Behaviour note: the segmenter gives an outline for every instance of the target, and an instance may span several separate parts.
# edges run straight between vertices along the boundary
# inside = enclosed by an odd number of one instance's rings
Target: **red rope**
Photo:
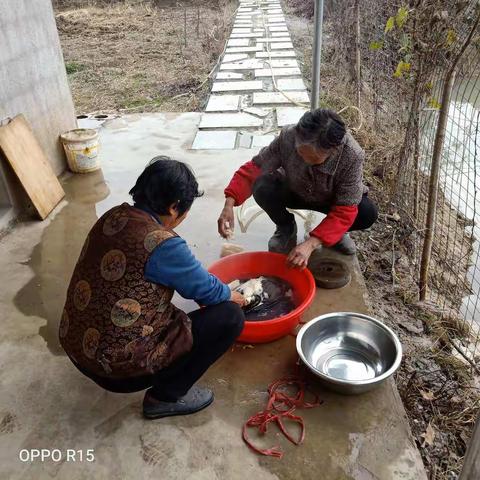
[[[282,458],[283,452],[280,447],[276,446],[266,449],[262,449],[254,445],[248,437],[248,428],[256,427],[261,434],[266,434],[269,423],[276,423],[281,431],[289,441],[296,445],[302,444],[305,437],[305,425],[302,417],[294,414],[296,408],[314,408],[322,403],[316,394],[313,402],[305,402],[306,383],[298,377],[287,377],[273,382],[268,388],[269,398],[265,410],[261,411],[249,418],[243,427],[242,436],[246,444],[254,451],[262,455],[271,456]],[[300,434],[297,439],[293,438],[284,425],[284,420],[289,420],[298,423],[301,428]],[[287,386],[294,386],[297,390],[293,396],[288,395],[286,391],[281,389]]]

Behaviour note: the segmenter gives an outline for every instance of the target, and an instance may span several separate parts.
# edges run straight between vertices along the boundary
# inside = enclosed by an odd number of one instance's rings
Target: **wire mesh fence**
[[[372,2],[365,0],[327,0],[325,6],[326,38],[325,79],[333,69],[334,78],[342,77],[341,88],[333,93],[359,108],[363,116],[363,128],[355,132],[365,146],[369,160],[366,166],[368,179],[380,194],[386,217],[400,222],[385,222],[374,237],[381,245],[364,257],[378,267],[387,258],[387,269],[391,269],[392,297],[399,292],[405,304],[414,305],[434,346],[410,354],[397,381],[429,478],[434,480],[454,479],[460,474],[472,427],[478,414],[479,399],[476,379],[480,372],[480,136],[480,6],[477,0],[446,2],[442,0],[385,0]],[[366,278],[391,278],[366,266]],[[401,260],[408,256],[407,266],[396,272],[396,252]],[[433,427],[438,434],[431,444],[424,440]],[[336,87],[326,83],[327,91]]]
[[[407,3],[396,0],[369,2],[362,0],[327,1],[325,13],[331,35],[335,37],[333,59],[349,77],[352,96],[363,114],[377,131],[396,133],[400,141],[390,166],[395,170],[392,188],[392,197],[403,216],[412,226],[411,256],[412,274],[418,286],[416,294],[435,305],[441,321],[446,318],[452,346],[474,366],[479,366],[480,354],[480,246],[480,199],[477,194],[480,183],[480,174],[477,163],[480,150],[479,124],[480,116],[480,43],[478,35],[478,2],[447,2],[428,0]],[[431,194],[439,124],[442,109],[446,111],[441,154],[439,158],[437,188],[435,199]],[[441,104],[449,71],[456,75],[448,105]],[[422,259],[428,274],[428,289],[422,293]],[[425,260],[425,243],[430,229],[432,240],[430,257]]]

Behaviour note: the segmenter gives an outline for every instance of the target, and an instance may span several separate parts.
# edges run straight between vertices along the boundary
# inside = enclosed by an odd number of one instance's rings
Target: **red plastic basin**
[[[266,343],[280,338],[290,333],[299,322],[303,313],[313,300],[316,288],[314,278],[308,269],[301,270],[287,268],[286,263],[286,257],[280,254],[265,252],[245,252],[224,257],[209,267],[209,271],[225,283],[238,279],[253,278],[260,276],[275,276],[285,280],[291,284],[298,307],[286,315],[268,320],[253,322],[246,321],[245,326],[238,340],[245,343]]]

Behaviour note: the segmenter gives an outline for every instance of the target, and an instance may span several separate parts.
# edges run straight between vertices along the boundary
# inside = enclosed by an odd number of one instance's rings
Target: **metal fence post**
[[[322,37],[323,19],[323,14],[324,0],[315,0],[315,11],[314,15],[315,21],[313,43],[312,81],[311,98],[311,110],[319,109],[320,99],[320,78],[321,56]]]

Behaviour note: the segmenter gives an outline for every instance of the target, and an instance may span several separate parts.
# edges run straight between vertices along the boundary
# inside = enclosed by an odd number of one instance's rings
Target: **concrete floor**
[[[65,178],[66,199],[46,221],[22,223],[0,242],[2,326],[0,333],[0,477],[11,479],[103,479],[107,478],[218,479],[362,479],[426,479],[420,457],[411,439],[405,413],[393,382],[363,396],[347,397],[329,393],[313,381],[313,387],[325,402],[321,407],[301,412],[306,424],[306,441],[301,447],[291,445],[272,427],[267,439],[259,441],[264,445],[281,445],[285,451],[284,459],[260,457],[250,451],[241,441],[241,426],[247,418],[263,408],[268,383],[294,370],[296,356],[293,336],[252,348],[235,347],[210,370],[202,381],[214,389],[217,399],[209,409],[192,416],[145,422],[141,415],[142,393],[126,395],[105,392],[79,373],[62,353],[57,340],[57,330],[69,278],[87,232],[96,219],[110,207],[128,199],[128,190],[149,159],[158,154],[165,154],[191,163],[206,195],[195,203],[189,216],[178,232],[187,239],[196,255],[207,265],[218,258],[222,243],[216,231],[216,219],[223,201],[223,187],[237,166],[251,157],[252,150],[187,152],[195,134],[199,113],[154,114],[113,121],[102,129],[102,171],[87,175],[72,175]],[[337,291],[319,291],[305,319],[330,311],[346,310],[365,311],[364,288],[358,268],[354,268],[352,284]],[[235,241],[248,249],[264,249],[273,225],[263,215],[253,223],[247,235],[237,234]],[[20,449],[61,449],[64,461],[24,462],[19,461]],[[95,463],[66,461],[66,449],[84,450],[94,449]],[[190,302],[178,299],[180,306],[192,308]]]

